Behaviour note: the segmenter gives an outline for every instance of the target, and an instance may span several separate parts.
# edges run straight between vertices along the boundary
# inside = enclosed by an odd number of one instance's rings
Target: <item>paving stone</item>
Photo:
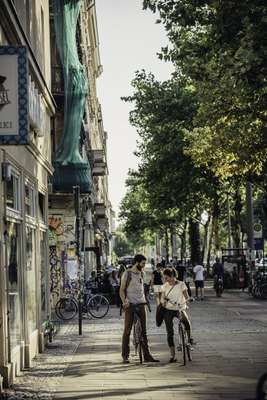
[[[251,400],[254,396],[257,379],[267,368],[266,350],[267,346],[267,302],[260,302],[253,300],[246,294],[234,291],[227,293],[218,301],[211,290],[207,292],[206,301],[193,303],[191,311],[194,335],[197,345],[193,355],[193,362],[184,367],[180,363],[174,364],[167,363],[169,358],[165,328],[156,329],[153,313],[149,314],[148,332],[152,353],[162,361],[156,365],[145,364],[140,365],[137,357],[130,357],[131,365],[122,365],[120,356],[123,321],[119,316],[117,308],[112,308],[108,318],[101,320],[88,320],[84,321],[82,338],[77,335],[77,322],[63,326],[54,343],[36,359],[34,367],[18,379],[11,391],[7,392],[7,399],[43,399],[47,400],[68,399],[82,400],[99,399],[166,400],[170,399],[191,400]]]

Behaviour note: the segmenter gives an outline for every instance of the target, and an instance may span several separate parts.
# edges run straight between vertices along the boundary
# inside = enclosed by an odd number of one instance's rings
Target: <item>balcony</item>
[[[102,218],[107,218],[107,209],[104,203],[95,203],[94,207],[95,209],[95,214],[97,219]]]
[[[102,232],[108,231],[109,227],[108,219],[106,218],[100,218],[98,219],[96,224],[98,229]]]
[[[107,175],[107,165],[106,161],[105,154],[104,150],[90,150],[89,155],[90,160],[92,165],[92,175],[95,176],[103,176]]]
[[[54,192],[63,193],[73,193],[73,186],[79,186],[81,193],[91,193],[92,189],[91,173],[89,164],[83,163],[85,164],[78,164],[62,165],[55,163],[54,166],[55,170],[54,174],[52,178],[53,190]]]

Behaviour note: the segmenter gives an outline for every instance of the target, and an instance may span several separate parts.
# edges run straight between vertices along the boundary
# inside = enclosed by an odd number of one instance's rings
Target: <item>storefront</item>
[[[51,165],[50,126],[50,119],[54,110],[42,94],[28,67],[28,53],[26,47],[12,46],[0,46],[1,77],[0,82],[0,183],[0,232],[1,236],[0,247],[0,373],[3,377],[5,386],[11,384],[23,368],[30,367],[33,359],[43,349],[45,340],[44,333],[45,322],[50,315],[49,287],[48,248],[48,219],[47,215],[48,203],[48,178],[54,172]]]

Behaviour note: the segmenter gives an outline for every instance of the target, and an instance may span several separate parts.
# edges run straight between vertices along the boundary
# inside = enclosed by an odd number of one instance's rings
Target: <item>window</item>
[[[19,234],[19,228],[17,224],[13,223],[8,223],[6,233],[6,247],[7,251],[8,271],[8,295],[9,321],[10,343],[10,349],[12,350],[16,345],[20,344],[21,336],[21,318],[20,311],[21,303],[19,289],[19,245],[20,241]]]
[[[25,185],[25,213],[27,216],[34,217],[35,215],[35,201],[34,190],[27,182]]]
[[[46,297],[47,283],[46,279],[48,273],[47,269],[46,256],[46,233],[41,231],[40,234],[40,279],[41,299],[41,320],[44,321],[47,317],[46,301],[47,295]]]
[[[45,195],[39,192],[38,195],[38,199],[39,215],[39,219],[44,222],[46,221],[46,214],[45,199]]]
[[[37,326],[37,312],[36,289],[36,279],[35,256],[35,231],[27,226],[26,231],[26,277],[27,293],[26,298],[28,329],[29,327],[29,333],[33,332]]]
[[[12,173],[11,178],[10,180],[6,182],[6,203],[7,207],[17,210],[19,210],[20,209],[19,204],[19,180],[17,176]]]

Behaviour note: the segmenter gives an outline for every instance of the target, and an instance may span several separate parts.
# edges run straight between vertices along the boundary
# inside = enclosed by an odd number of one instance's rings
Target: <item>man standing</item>
[[[121,280],[120,295],[125,313],[124,330],[122,341],[122,353],[123,363],[129,363],[129,356],[130,350],[129,341],[134,319],[134,311],[133,306],[138,306],[138,314],[141,322],[143,341],[142,345],[145,362],[159,362],[155,360],[150,353],[148,343],[146,329],[146,301],[144,292],[143,271],[147,259],[142,254],[137,254],[134,258],[134,260],[132,268],[124,272]]]
[[[203,266],[199,264],[195,264],[193,269],[195,280],[196,299],[197,300],[199,300],[198,292],[200,289],[200,294],[202,302],[204,299],[204,268]]]
[[[223,279],[224,277],[224,268],[222,263],[221,263],[219,258],[217,257],[216,256],[216,261],[213,266],[213,274],[215,278],[215,275],[218,279],[219,277]]]

